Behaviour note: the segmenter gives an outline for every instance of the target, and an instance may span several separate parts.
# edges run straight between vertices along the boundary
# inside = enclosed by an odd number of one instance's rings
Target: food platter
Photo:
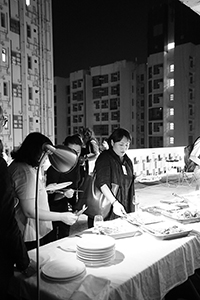
[[[174,239],[184,237],[186,236],[192,231],[182,225],[177,223],[164,222],[162,223],[156,224],[146,225],[142,227],[144,231],[148,232],[150,234],[159,239],[166,240]]]
[[[200,222],[200,211],[199,211],[192,209],[182,209],[182,210],[174,212],[170,212],[164,211],[162,213],[163,215],[179,222],[186,224],[198,222]]]
[[[54,183],[50,184],[47,186],[46,187],[46,191],[54,191],[66,188],[67,187],[73,183],[71,182],[64,182],[62,183],[58,183],[60,184]]]
[[[148,175],[146,176],[142,176],[137,178],[137,181],[140,183],[148,185],[153,185],[158,183],[159,181],[160,183],[161,177],[159,176]]]

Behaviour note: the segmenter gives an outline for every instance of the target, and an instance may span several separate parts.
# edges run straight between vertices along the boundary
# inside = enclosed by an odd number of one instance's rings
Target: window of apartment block
[[[188,108],[189,116],[194,116],[194,105],[190,104],[189,104]]]
[[[4,64],[7,60],[7,50],[4,48],[2,48],[2,62],[4,62]]]
[[[194,57],[190,56],[189,57],[189,67],[192,68],[194,67]]]
[[[114,99],[110,99],[110,110],[114,110],[118,109],[119,105],[119,99],[117,98],[112,98]]]
[[[189,98],[190,100],[194,100],[194,90],[190,88],[189,91]]]
[[[174,123],[172,121],[169,125],[169,129],[172,130],[174,130]]]
[[[194,122],[191,120],[189,120],[189,130],[191,133],[194,129]]]
[[[77,123],[78,121],[78,117],[79,116],[75,115],[73,117],[73,123]]]
[[[120,93],[120,87],[118,83],[117,85],[113,86],[111,86],[111,95],[118,95],[119,97]]]
[[[100,107],[100,102],[98,101],[94,101],[95,109],[99,109]]]
[[[102,113],[102,118],[101,116],[102,121],[108,121],[109,114],[107,113]]]
[[[23,98],[22,97],[22,85],[16,84],[12,84],[12,91],[13,97]]]
[[[144,86],[140,87],[140,94],[143,95],[144,93]]]
[[[170,72],[174,72],[174,64],[170,64],[169,69]]]
[[[152,91],[152,80],[149,80],[148,83],[148,92],[151,93]]]
[[[152,77],[152,67],[149,67],[148,70],[148,78],[151,79]]]
[[[78,122],[81,123],[82,123],[83,119],[83,115],[78,115]]]
[[[102,100],[101,105],[102,110],[103,109],[107,109],[108,107],[108,100]]]
[[[120,115],[119,111],[115,111],[117,112],[111,112],[111,120],[117,120],[115,121],[120,122]]]
[[[33,88],[32,87],[28,87],[28,98],[29,100],[33,100]]]
[[[99,91],[102,97],[104,96],[108,96],[108,87],[104,87],[106,88],[101,88],[100,91]]]
[[[95,121],[98,121],[96,122],[100,121],[100,114],[99,113],[95,113],[94,115],[95,119]]]
[[[159,94],[154,94],[153,97],[153,103],[156,104],[161,104],[162,103],[162,99],[163,95],[162,93],[157,93]]]
[[[156,107],[158,108],[153,108],[149,109],[149,119],[150,121],[161,120],[163,119],[163,108],[161,107]]]
[[[93,76],[92,79],[92,86],[94,87],[102,85],[101,84],[100,76]]]
[[[159,122],[160,123],[154,123],[153,125],[153,129],[154,133],[159,133],[161,131],[163,123]]]
[[[194,83],[194,74],[190,72],[189,75],[189,83],[192,84]]]
[[[6,19],[5,14],[1,12],[1,16],[0,14],[1,18],[1,27],[6,28]]]
[[[7,82],[3,82],[3,94],[4,96],[8,96],[8,83]]]
[[[77,104],[73,104],[73,112],[75,112],[79,109],[77,109]]]
[[[14,19],[10,19],[10,30],[15,33],[20,34],[20,22]]]
[[[172,93],[170,93],[169,98],[170,101],[174,101],[174,94]]]
[[[112,73],[111,76],[111,82],[114,82],[120,80],[120,72],[118,71],[119,72]]]
[[[82,111],[83,109],[83,103],[78,103],[78,111]]]
[[[174,49],[175,48],[175,44],[176,43],[172,42],[167,45],[167,49],[168,51]]]
[[[144,74],[141,74],[140,77],[140,81],[143,82],[144,80]]]
[[[174,144],[174,137],[170,137],[170,144]]]
[[[152,95],[149,95],[148,98],[148,103],[149,107],[151,107],[153,102],[152,101]]]
[[[11,58],[12,64],[17,65],[21,65],[21,54],[17,52],[13,51],[11,51]]]
[[[27,26],[27,38],[31,38],[31,27],[28,23]]]
[[[169,80],[169,86],[172,87],[174,86],[174,79],[172,78],[170,79]]]
[[[108,75],[107,74],[105,75],[101,75],[99,79],[102,85],[103,84],[108,83]]]
[[[153,81],[153,87],[154,89],[158,89],[162,88],[163,80],[164,79],[157,79]]]
[[[174,108],[170,108],[169,111],[169,113],[171,116],[174,115]]]
[[[156,64],[158,65],[154,65],[153,68],[153,74],[155,75],[159,75],[161,72],[163,65],[164,64]]]
[[[27,58],[28,64],[28,69],[32,69],[32,59],[28,54]]]

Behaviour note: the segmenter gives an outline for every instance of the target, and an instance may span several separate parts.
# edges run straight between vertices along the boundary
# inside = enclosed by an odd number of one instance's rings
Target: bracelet
[[[116,198],[115,201],[111,204],[113,205],[118,201]]]

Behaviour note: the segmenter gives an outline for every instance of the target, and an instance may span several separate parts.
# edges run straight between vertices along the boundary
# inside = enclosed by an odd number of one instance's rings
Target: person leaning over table
[[[43,145],[46,143],[52,145],[50,139],[38,132],[32,132],[27,136],[18,149],[12,153],[13,160],[8,168],[10,173],[16,196],[19,200],[19,207],[16,215],[18,223],[23,235],[24,240],[28,250],[36,248],[36,238],[35,215],[35,204],[36,182],[37,169],[39,165],[39,162],[43,152]],[[77,220],[77,216],[70,212],[62,212],[64,213],[50,211],[49,207],[47,194],[44,181],[39,177],[39,195],[38,199],[39,213],[39,231],[40,245],[43,245],[48,242],[47,234],[52,230],[52,221],[61,221],[69,225],[74,224]]]
[[[8,171],[6,162],[0,154],[0,239],[1,243],[0,250],[0,296],[1,300],[6,300],[8,296],[8,289],[10,280],[14,273],[14,263],[16,266],[20,271],[25,271],[28,267],[30,262],[24,242],[20,231],[15,218],[14,201],[14,195],[11,184]],[[3,111],[0,105],[0,135],[2,130],[6,123],[6,119],[3,115]]]
[[[46,184],[68,182],[72,181],[72,184],[67,188],[63,190],[63,195],[59,193],[53,192],[55,193],[48,193],[48,199],[51,211],[64,212],[68,211],[68,202],[72,207],[76,204],[77,196],[78,196],[76,190],[78,190],[79,184],[81,178],[80,173],[80,165],[79,160],[75,167],[69,172],[65,173],[61,173],[57,171],[51,166],[48,169],[46,173],[46,180],[47,178]],[[49,235],[49,241],[51,241],[65,237],[69,236],[70,230],[70,226],[61,222],[57,221],[53,223],[53,231]],[[80,135],[76,134],[71,136],[67,136],[63,144],[77,153],[78,157],[80,157],[81,149],[83,142]]]
[[[133,199],[135,198],[135,194],[134,181],[135,177],[133,171],[133,166],[132,162],[126,153],[129,147],[131,140],[131,136],[129,132],[125,129],[121,128],[117,128],[110,136],[108,140],[109,149],[102,152],[98,157],[95,163],[96,177],[96,185],[101,191],[110,201],[112,205],[111,209],[106,219],[114,219],[123,216],[127,213],[133,212],[135,209],[133,203]],[[117,184],[119,188],[116,198],[111,191],[111,183]],[[93,218],[88,217],[88,228],[93,227]]]

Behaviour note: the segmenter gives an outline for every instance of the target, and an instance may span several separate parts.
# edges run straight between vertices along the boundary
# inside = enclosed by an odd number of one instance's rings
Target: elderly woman
[[[125,152],[128,150],[131,140],[131,136],[129,132],[125,129],[121,128],[117,128],[110,136],[108,140],[109,149],[102,152],[98,157],[95,164],[96,176],[96,185],[105,196],[109,200],[112,205],[111,209],[106,219],[113,219],[117,217],[125,215],[127,213],[134,211],[134,206],[133,201],[135,196],[134,181],[133,166],[131,161]],[[112,183],[113,183],[119,186],[118,192],[116,196],[112,193],[111,188]],[[88,226],[89,228],[93,226],[93,218],[88,217]]]
[[[45,136],[38,132],[33,132],[27,136],[18,150],[12,153],[13,161],[9,166],[9,170],[12,180],[16,196],[19,200],[19,208],[17,214],[17,219],[25,241],[28,250],[36,247],[36,239],[35,216],[35,203],[36,181],[37,168],[38,168],[40,159],[43,152],[43,145],[46,143],[52,145],[51,141]],[[44,238],[52,229],[52,221],[61,221],[69,225],[71,225],[76,222],[77,216],[70,212],[54,212],[49,210],[48,198],[44,183],[41,178],[39,181],[39,220],[40,222],[39,227],[40,245],[44,244],[49,240]]]

